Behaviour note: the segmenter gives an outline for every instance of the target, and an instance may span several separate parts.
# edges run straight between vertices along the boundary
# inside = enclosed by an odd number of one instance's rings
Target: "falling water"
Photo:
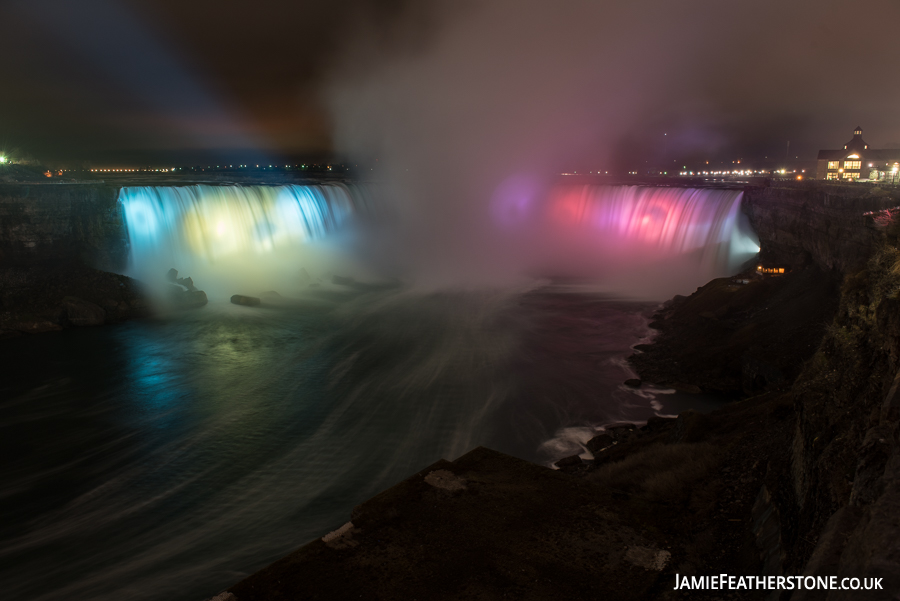
[[[237,290],[275,287],[292,289],[303,283],[300,276],[314,271],[312,266],[322,267],[321,243],[328,234],[338,234],[365,199],[360,190],[341,185],[227,186],[194,185],[181,187],[124,187],[118,197],[124,209],[130,245],[129,274],[151,283],[172,267],[194,278],[200,286]]]
[[[632,186],[566,185],[551,190],[540,217],[553,237],[552,265],[557,266],[570,262],[576,266],[574,271],[598,277],[619,292],[661,298],[685,292],[714,278],[730,275],[759,251],[758,241],[741,209],[742,192],[735,190]]]

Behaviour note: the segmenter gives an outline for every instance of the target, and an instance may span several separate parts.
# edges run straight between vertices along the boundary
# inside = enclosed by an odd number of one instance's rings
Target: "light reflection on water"
[[[352,507],[441,457],[452,459],[480,444],[533,461],[548,461],[540,446],[559,433],[615,421],[647,419],[659,398],[638,396],[620,384],[630,375],[622,361],[630,346],[647,334],[646,317],[654,305],[608,301],[578,294],[445,293],[423,294],[394,291],[342,296],[327,303],[251,308],[213,302],[202,310],[151,320],[2,342],[0,356],[10,375],[0,386],[0,432],[5,460],[0,470],[0,514],[0,576],[8,599],[203,599],[347,520]]]

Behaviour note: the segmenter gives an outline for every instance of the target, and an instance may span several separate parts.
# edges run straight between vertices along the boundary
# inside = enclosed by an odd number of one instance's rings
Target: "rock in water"
[[[201,307],[207,304],[208,300],[205,292],[200,290],[185,291],[180,285],[170,283],[168,293],[171,300],[174,305],[179,308],[184,308],[188,309]]]
[[[105,321],[107,311],[95,304],[75,297],[67,296],[62,300],[63,314],[63,319],[72,325],[77,326],[95,326],[102,325]]]
[[[332,275],[332,283],[336,285],[340,285],[349,286],[353,285],[355,283],[355,279],[352,277],[348,277],[336,275]]]
[[[174,282],[186,288],[189,292],[193,292],[198,291],[194,285],[191,277],[186,278],[177,278]]]
[[[233,295],[230,300],[234,304],[249,306],[255,306],[260,305],[261,301],[260,298],[241,295]]]
[[[642,385],[642,381],[640,379],[632,378],[633,379],[629,379],[625,380],[624,384],[627,386],[634,388],[638,388]]]
[[[586,443],[586,447],[593,453],[597,453],[613,445],[615,441],[611,435],[603,433],[594,437]]]
[[[173,282],[175,282],[178,276],[178,272],[175,268],[171,268],[167,273],[166,277],[168,281]]]
[[[206,293],[200,290],[192,290],[194,291],[185,292],[182,297],[181,304],[187,308],[195,308],[203,306],[208,303],[208,299]]]

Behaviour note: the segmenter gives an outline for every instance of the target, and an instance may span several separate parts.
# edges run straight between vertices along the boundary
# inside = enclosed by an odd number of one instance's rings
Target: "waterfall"
[[[572,272],[588,272],[610,283],[615,280],[617,289],[642,295],[662,297],[675,293],[685,293],[713,278],[732,274],[759,251],[758,241],[741,209],[743,192],[738,190],[642,186],[561,185],[551,190],[543,207],[540,221],[552,237],[551,265],[558,266],[567,261],[576,265]]]
[[[186,276],[191,276],[200,287],[220,288],[223,294],[242,292],[253,294],[260,292],[254,288],[294,288],[304,283],[301,279],[324,269],[322,243],[330,235],[339,233],[356,209],[358,193],[344,185],[221,186],[195,185],[176,187],[123,187],[118,196],[123,208],[130,243],[129,274],[146,282],[158,280],[172,266]]]
[[[444,210],[424,210],[426,221],[398,222],[415,232],[388,229],[368,231],[365,238],[350,239],[348,225],[353,215],[376,215],[384,210],[384,190],[339,185],[227,186],[198,185],[177,187],[126,187],[119,192],[130,239],[129,275],[150,283],[174,267],[209,293],[256,295],[265,290],[308,290],[317,278],[329,282],[331,273],[360,275],[361,258],[371,259],[376,250],[390,252],[381,264],[412,264],[408,277],[432,277],[446,269],[455,276],[444,280],[450,284],[485,281],[494,286],[520,274],[591,279],[609,291],[643,298],[663,298],[688,292],[715,277],[730,275],[759,251],[758,242],[740,208],[743,193],[738,190],[641,186],[558,185],[542,195],[524,186],[508,187],[487,212],[472,220],[446,220]],[[349,254],[364,241],[369,245],[355,256]]]

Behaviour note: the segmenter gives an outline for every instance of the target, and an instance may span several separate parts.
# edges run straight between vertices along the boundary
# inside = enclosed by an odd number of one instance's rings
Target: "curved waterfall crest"
[[[147,186],[122,188],[118,196],[124,212],[130,247],[130,273],[139,279],[152,280],[172,266],[196,276],[217,271],[223,278],[253,269],[259,272],[291,270],[291,263],[302,264],[311,244],[338,232],[356,212],[359,204],[366,205],[365,191],[341,184],[315,185],[235,185]],[[282,272],[274,281],[284,281]]]

